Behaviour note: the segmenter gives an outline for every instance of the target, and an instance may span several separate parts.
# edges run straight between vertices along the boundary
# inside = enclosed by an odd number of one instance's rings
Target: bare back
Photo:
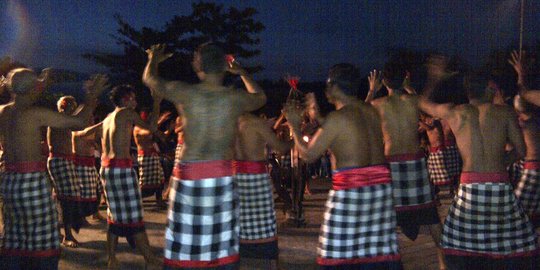
[[[403,154],[413,154],[420,151],[418,132],[419,109],[418,109],[416,96],[396,94],[375,100],[372,103],[378,111],[381,118],[384,143],[384,151],[387,156]]]
[[[201,89],[199,85],[195,85],[194,89],[183,91],[182,103],[177,105],[177,109],[182,111],[184,115],[184,132],[183,136],[184,140],[183,160],[187,161],[208,160],[232,160],[234,157],[234,150],[235,138],[237,130],[236,125],[238,117],[245,111],[242,105],[242,94],[248,94],[235,90],[222,87],[213,90]]]
[[[520,117],[519,123],[524,136],[524,140],[526,147],[526,151],[525,160],[532,161],[536,161],[540,160],[540,116],[532,114],[534,115],[527,117]]]
[[[140,128],[135,126],[133,130],[133,132],[134,140],[138,150],[148,151],[153,149],[153,136],[151,131],[146,129]]]
[[[4,139],[4,158],[6,163],[29,162],[38,162],[42,161],[41,146],[41,138],[42,134],[41,129],[44,126],[54,126],[59,128],[78,127],[82,127],[82,120],[72,116],[62,115],[56,112],[42,108],[36,107],[30,107],[18,108],[15,102],[0,106],[0,134]]]
[[[72,131],[69,129],[65,129],[53,128],[49,127],[47,130],[47,141],[49,148],[49,152],[55,154],[69,155],[72,154]]]
[[[517,123],[517,118],[514,112],[509,108],[505,106],[483,103],[485,104],[475,105],[470,104],[460,105],[452,109],[447,120],[455,136],[463,162],[463,171],[480,172],[506,172],[504,157],[505,146],[508,141],[512,143],[518,148],[523,146],[523,141]]]
[[[236,138],[235,155],[235,160],[252,161],[263,161],[266,159],[265,150],[265,146],[268,144],[273,149],[279,152],[286,152],[291,147],[288,143],[278,140],[276,135],[267,124],[265,120],[256,116],[249,114],[245,114],[240,116],[238,122],[238,134]]]
[[[111,113],[103,120],[102,147],[102,157],[105,157],[109,159],[131,159],[130,151],[131,138],[134,124],[130,114],[136,114],[133,110],[126,108],[118,108]]]
[[[339,169],[349,167],[363,167],[373,165],[383,164],[385,161],[383,150],[383,144],[381,135],[381,124],[378,116],[376,112],[371,106],[363,104],[349,105],[342,108],[329,114],[321,128],[315,135],[312,142],[315,146],[319,140],[325,140],[323,133],[330,133],[330,137],[329,148],[334,156],[334,160],[333,168]]]
[[[96,148],[96,134],[89,134],[91,135],[83,136],[72,136],[73,153],[76,155],[81,156],[89,157],[90,156],[94,156],[94,152]]]

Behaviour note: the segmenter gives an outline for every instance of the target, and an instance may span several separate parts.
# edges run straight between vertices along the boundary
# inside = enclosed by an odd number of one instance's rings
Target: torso
[[[134,127],[133,132],[134,140],[138,151],[150,151],[154,150],[153,141],[153,137],[152,133],[148,130],[142,129],[138,127]]]
[[[394,95],[378,99],[373,102],[381,118],[384,141],[384,149],[387,156],[403,154],[413,154],[421,151],[418,134],[418,130],[419,110],[417,106],[417,98],[414,96],[394,94]]]
[[[238,128],[239,132],[236,141],[235,158],[236,160],[253,161],[263,161],[266,159],[265,150],[266,141],[260,135],[259,129],[264,126],[263,120],[253,115],[246,114],[239,117],[238,124]]]
[[[520,125],[523,133],[524,139],[526,146],[526,153],[525,160],[534,161],[540,161],[540,117],[536,116],[532,116],[527,119],[520,118]]]
[[[127,119],[127,108],[120,108],[122,109],[117,109],[108,115],[103,122],[102,145],[102,157],[110,159],[131,159],[130,150],[129,152],[133,127],[133,123]]]
[[[63,129],[53,128],[49,127],[47,131],[47,140],[49,147],[49,152],[55,154],[68,155],[72,155],[72,131],[69,129]]]
[[[93,135],[83,136],[72,136],[73,152],[74,154],[79,156],[90,157],[94,156],[94,152],[96,148],[95,134],[91,134]]]

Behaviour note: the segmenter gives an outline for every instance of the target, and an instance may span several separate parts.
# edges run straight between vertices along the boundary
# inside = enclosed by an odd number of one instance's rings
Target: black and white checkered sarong
[[[59,200],[78,201],[81,196],[81,192],[80,188],[81,184],[76,174],[76,171],[74,163],[72,160],[61,157],[49,157],[47,165],[49,173],[53,182],[56,193]]]
[[[238,197],[234,187],[232,172],[232,165],[230,161],[202,161],[196,162],[182,163],[180,167],[174,170],[172,190],[169,199],[168,225],[165,234],[164,264],[168,267],[216,267],[239,263],[239,225],[237,221],[239,216]]]
[[[275,239],[276,234],[276,221],[271,183],[269,176],[266,172],[255,174],[236,172],[235,176],[240,202],[240,240],[253,240],[269,238]]]
[[[26,173],[9,171],[4,173],[0,182],[0,193],[2,194],[4,202],[3,210],[4,216],[4,236],[2,240],[2,255],[38,257],[58,256],[60,253],[60,244],[58,226],[58,218],[55,205],[52,196],[50,183],[43,163],[43,171],[31,172]]]
[[[493,174],[469,173],[462,173],[461,182],[458,193],[450,208],[444,224],[441,244],[444,253],[448,255],[469,256],[480,256],[505,258],[503,256],[515,256],[519,254],[527,254],[537,250],[537,235],[513,192],[511,185],[504,179],[508,179],[505,173],[498,177]],[[485,180],[475,183],[473,179],[481,179],[483,174],[495,180],[490,182]]]
[[[106,202],[108,207],[107,211],[109,227],[109,230],[117,235],[124,236],[128,236],[134,233],[144,230],[143,216],[142,199],[135,171],[130,167],[106,167],[102,166],[100,172],[103,188],[104,186]],[[130,163],[129,160],[125,163]]]
[[[181,163],[182,152],[183,148],[183,141],[178,141],[176,146],[175,153],[175,157],[174,162],[175,166]]]
[[[537,219],[540,214],[540,162],[529,162],[525,161],[523,165],[523,171],[518,185],[515,191],[516,196],[520,201],[523,208],[526,214],[533,218]]]
[[[370,264],[375,262],[392,261],[399,263],[400,257],[398,251],[396,228],[396,218],[392,196],[392,187],[388,169],[385,165],[383,173],[377,170],[376,174],[382,175],[384,181],[370,184],[376,175],[370,172],[366,173],[365,170],[371,167],[349,169],[335,172],[333,181],[336,182],[340,174],[348,174],[343,180],[350,182],[356,181],[353,177],[367,178],[366,183],[356,187],[347,187],[338,191],[334,182],[334,189],[330,190],[326,205],[323,222],[321,226],[317,251],[317,264],[322,265],[341,265]]]
[[[81,195],[80,212],[82,216],[89,216],[94,214],[98,211],[99,201],[98,201],[100,197],[98,193],[101,189],[101,185],[99,175],[95,166],[95,157],[90,157],[76,156],[75,159],[76,173],[79,178]]]
[[[444,155],[444,148],[436,148],[434,149],[430,149],[429,155],[427,161],[427,166],[429,174],[429,178],[432,183],[437,186],[444,185],[448,185],[452,183],[446,167]]]
[[[461,156],[457,147],[454,143],[450,145],[446,145],[445,147],[444,156],[446,168],[450,178],[456,178],[461,174],[462,166],[462,161]],[[457,178],[455,181],[457,182]]]
[[[521,180],[523,173],[525,160],[521,159],[514,162],[508,166],[508,171],[510,178],[511,183],[515,186],[519,185],[518,184]]]
[[[138,155],[139,173],[139,184],[142,189],[154,189],[159,188],[163,185],[164,181],[164,173],[163,168],[160,161],[160,157],[156,154],[154,155]]]
[[[417,158],[406,160],[395,160],[390,158],[389,165],[391,174],[394,199],[396,210],[400,211],[402,207],[416,206],[434,203],[433,202],[433,195],[429,181],[425,158],[414,155]]]

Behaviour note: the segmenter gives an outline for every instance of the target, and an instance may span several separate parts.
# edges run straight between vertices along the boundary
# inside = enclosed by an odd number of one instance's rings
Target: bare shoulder
[[[378,107],[388,102],[388,97],[386,96],[387,97],[383,97],[375,99],[371,101],[371,105]]]

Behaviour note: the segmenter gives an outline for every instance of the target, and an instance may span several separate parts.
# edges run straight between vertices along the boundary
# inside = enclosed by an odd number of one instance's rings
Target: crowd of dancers
[[[411,86],[405,69],[388,63],[382,72],[374,70],[368,78],[370,89],[364,102],[357,99],[361,78],[359,70],[352,64],[338,64],[330,68],[325,91],[326,99],[337,108],[325,116],[321,115],[314,94],[309,94],[302,100],[289,98],[273,128],[266,120],[251,113],[265,105],[267,97],[254,79],[216,44],[206,42],[194,52],[193,67],[201,82],[196,84],[165,80],[159,76],[158,65],[173,55],[165,53],[165,45],[155,45],[147,50],[148,58],[141,80],[152,92],[153,104],[137,113],[136,89],[128,85],[114,86],[108,95],[116,108],[97,124],[93,116],[98,97],[110,86],[105,75],[96,75],[85,84],[86,96],[82,107],[70,96],[59,98],[56,112],[36,105],[41,93],[49,86],[50,69],[38,74],[27,68],[15,68],[7,72],[1,86],[11,94],[5,105],[0,105],[0,131],[3,167],[0,182],[4,231],[1,243],[0,264],[7,269],[58,269],[61,243],[73,249],[79,245],[72,232],[78,232],[87,216],[96,215],[103,193],[107,208],[107,267],[113,269],[121,267],[115,255],[118,237],[126,237],[129,244],[142,254],[147,265],[173,269],[238,269],[240,260],[252,260],[266,269],[279,269],[276,220],[272,183],[268,167],[268,147],[288,161],[310,163],[329,153],[332,161],[332,185],[326,204],[317,247],[317,263],[324,269],[402,269],[396,227],[412,240],[416,239],[422,226],[427,227],[437,248],[440,269],[538,269],[538,242],[535,226],[540,208],[540,151],[539,91],[527,89],[522,53],[513,53],[509,61],[517,73],[519,92],[512,107],[499,101],[502,91],[495,82],[465,76],[464,86],[469,100],[468,104],[434,103],[430,97],[457,74],[447,69],[448,58],[431,56],[426,63],[428,79],[420,94]],[[152,253],[145,230],[142,198],[154,194],[159,207],[163,205],[162,198],[169,199],[163,259]],[[440,222],[436,192],[440,186],[448,186],[454,198],[444,222]],[[246,91],[222,86],[226,71],[241,77]],[[161,141],[172,162],[163,164],[154,142]],[[178,111],[160,114],[160,104],[164,99],[173,103]],[[273,188],[291,209],[292,201],[281,184]],[[56,203],[60,204],[64,234],[61,242]],[[42,139],[46,127],[47,163],[43,157]],[[138,173],[134,169],[131,146],[136,145]],[[386,97],[374,98],[383,86],[389,91]],[[100,160],[99,172],[96,166],[96,151]],[[516,154],[509,159],[509,148]],[[163,185],[169,186],[162,196]],[[279,172],[273,180],[279,183]]]

